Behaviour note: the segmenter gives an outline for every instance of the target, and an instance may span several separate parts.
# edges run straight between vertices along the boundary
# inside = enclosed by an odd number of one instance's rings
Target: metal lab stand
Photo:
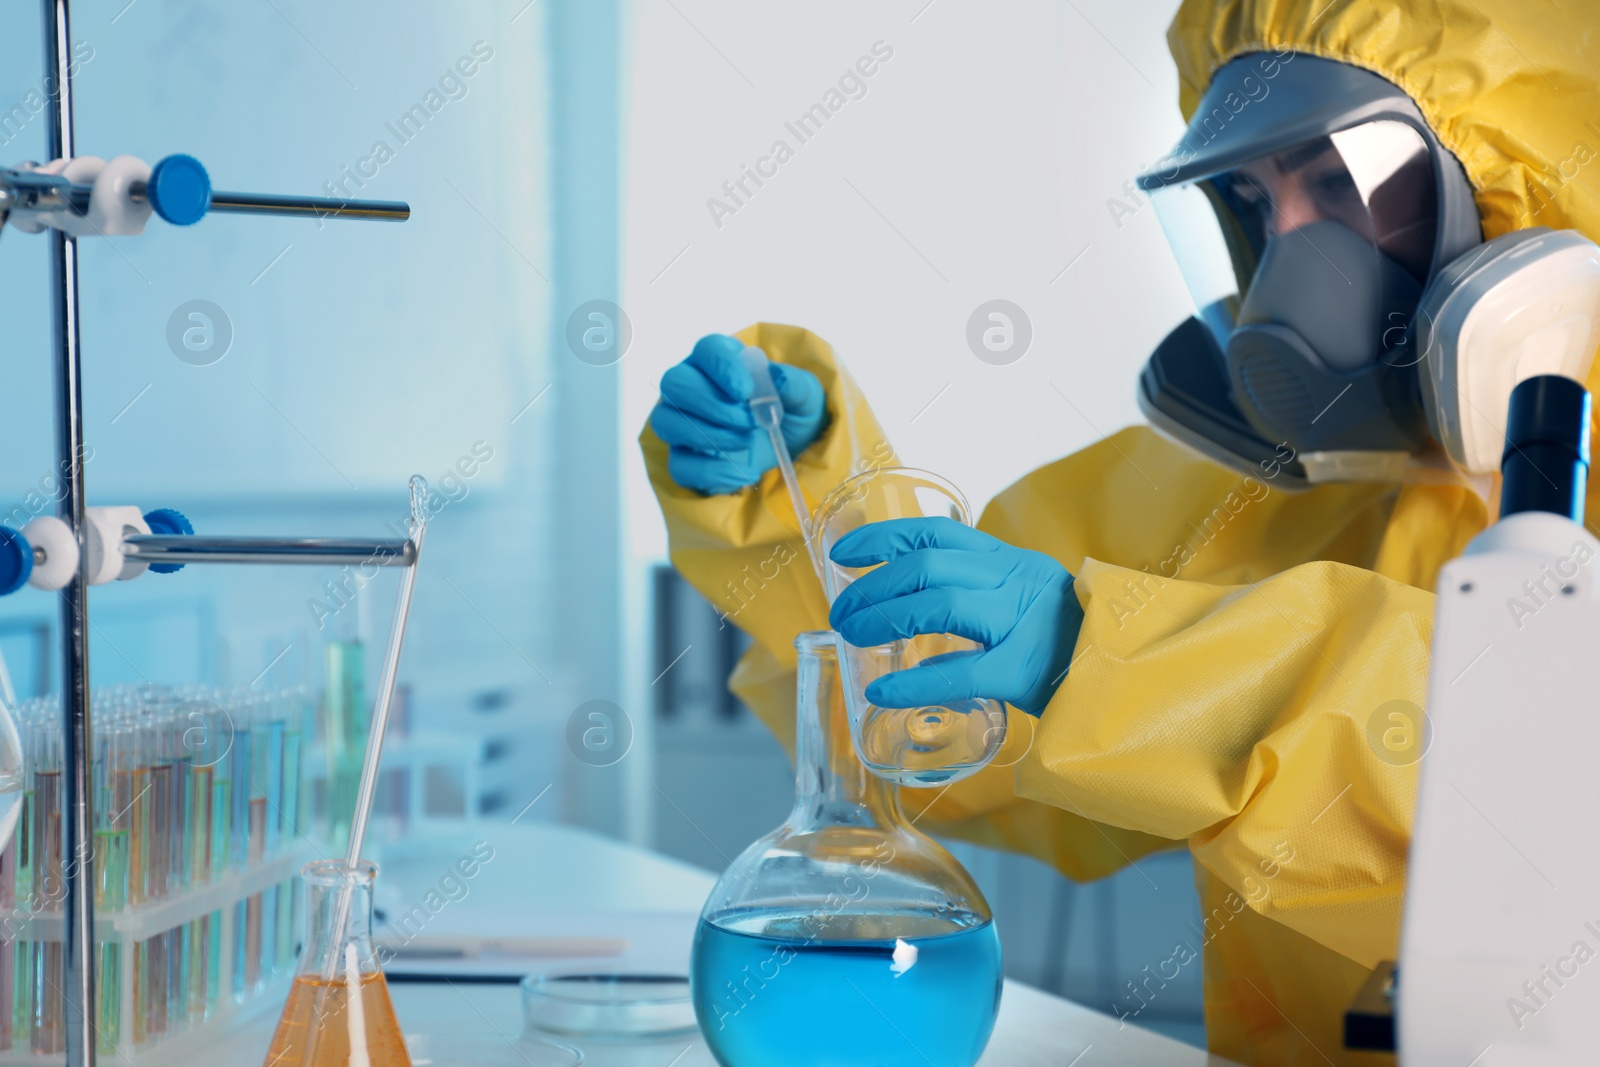
[[[91,729],[88,671],[88,548],[85,519],[80,313],[76,238],[59,229],[50,229],[54,371],[55,449],[64,484],[58,514],[78,539],[78,573],[61,592],[64,786],[65,977],[66,1061],[69,1067],[89,1067],[95,1062],[92,827],[90,785]],[[181,537],[152,535],[126,538],[122,552],[129,561],[175,564],[221,563],[328,564],[369,561],[383,565],[414,567],[420,539],[363,541],[272,538]],[[208,186],[198,214],[208,211],[284,216],[402,221],[410,215],[407,204],[235,193],[211,193]],[[46,69],[56,89],[46,113],[51,158],[68,159],[74,157],[70,0],[43,0]],[[90,187],[30,171],[0,172],[0,225],[8,212],[57,208],[81,216],[88,208]],[[148,196],[158,215],[183,223],[163,211],[153,192],[139,183],[129,190],[132,201]]]

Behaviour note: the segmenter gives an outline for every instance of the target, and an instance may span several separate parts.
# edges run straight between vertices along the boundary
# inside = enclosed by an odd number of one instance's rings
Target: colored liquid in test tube
[[[128,906],[129,839],[127,799],[119,795],[119,786],[126,788],[133,749],[133,730],[115,721],[94,734],[96,755],[92,770],[94,799],[95,905],[98,913],[119,912]],[[96,965],[96,1025],[97,1050],[105,1056],[114,1053],[120,1037],[122,996],[122,946],[112,940],[98,945]]]
[[[232,738],[225,712],[212,702],[193,698],[180,707],[180,722],[185,726],[185,747],[188,776],[188,813],[186,821],[188,879],[193,886],[209,883],[220,870],[214,867],[212,852],[216,839],[217,765],[223,762]],[[216,931],[208,916],[190,923],[186,935],[185,966],[188,974],[186,1015],[191,1019],[205,1018],[211,1008]]]
[[[29,1048],[31,1044],[31,1010],[33,979],[32,962],[33,941],[20,937],[7,951],[13,973],[12,995],[8,1003],[0,1007],[7,1011],[12,1021],[11,1047],[17,1049]],[[18,826],[17,845],[11,850],[16,854],[17,899],[19,903],[31,901],[31,833],[32,789],[31,774],[25,771],[26,787]],[[31,763],[32,757],[30,747],[26,759]],[[28,737],[24,731],[25,746]]]
[[[253,707],[251,733],[251,770],[248,808],[249,862],[256,865],[276,849],[278,820],[281,802],[284,726],[267,705]],[[251,896],[246,903],[246,924],[244,985],[246,989],[255,989],[272,969],[268,952],[276,947],[277,890],[273,887]]]
[[[45,733],[36,749],[36,765],[33,774],[33,836],[38,852],[35,862],[35,889],[39,890],[62,885],[61,826],[62,810],[61,749],[59,737]],[[35,974],[31,1017],[31,1049],[35,1054],[49,1055],[65,1052],[65,1024],[63,999],[54,992],[65,987],[63,947],[60,942],[36,941],[32,945]],[[58,902],[40,899],[41,893],[36,892],[35,903],[41,909],[60,906]]]
[[[283,726],[283,745],[281,799],[279,810],[278,829],[279,839],[285,843],[291,842],[302,834],[301,819],[301,756],[307,718],[307,702],[303,690],[293,689],[281,695],[279,713]]]
[[[147,734],[135,720],[126,759],[127,769],[117,771],[116,800],[118,810],[124,812],[129,833],[128,860],[128,900],[134,906],[144,905],[150,898],[151,879],[149,875],[151,846],[152,778],[150,746]]]
[[[0,942],[0,1050],[10,1050],[13,1046],[13,1015],[12,1006],[15,993],[15,965],[14,946],[9,939]],[[17,838],[13,838],[13,843],[0,852],[0,910],[9,915],[15,913],[17,901],[16,890],[16,870]]]
[[[326,649],[326,682],[324,740],[327,762],[327,792],[325,808],[329,819],[329,840],[337,852],[345,849],[356,804],[371,710],[365,694],[365,647],[358,638],[331,642]]]
[[[141,702],[139,713],[146,732],[149,770],[148,792],[148,842],[146,848],[146,898],[153,903],[168,896],[171,869],[171,841],[175,830],[171,782],[172,773],[171,740],[159,717],[159,710]],[[144,943],[145,981],[143,991],[146,997],[144,1018],[146,1034],[150,1036],[162,1035],[168,1032],[170,984],[170,939],[164,934],[157,934]]]
[[[309,708],[304,691],[297,688],[288,691],[280,696],[282,718],[284,723],[280,818],[278,822],[278,839],[281,847],[287,848],[302,835],[300,798],[303,786],[301,775],[301,754]],[[277,890],[277,942],[275,959],[280,968],[292,965],[299,925],[295,910],[300,896],[297,884],[291,880],[280,884]]]
[[[269,700],[263,700],[264,714],[258,721],[264,728],[265,769],[263,826],[264,830],[264,855],[269,857],[277,854],[282,846],[281,824],[284,802],[284,775],[287,729],[281,706]],[[273,885],[262,893],[263,906],[261,939],[261,974],[263,979],[271,977],[279,968],[278,949],[279,888]]]
[[[209,811],[210,824],[208,852],[212,878],[218,878],[228,869],[233,853],[232,821],[233,813],[233,748],[237,728],[230,717],[218,722],[218,728],[226,732],[220,735],[222,748],[214,752],[209,767],[212,795]]]
[[[170,699],[162,706],[163,724],[162,728],[167,747],[166,761],[170,769],[169,788],[169,812],[173,823],[169,841],[168,894],[176,894],[188,888],[191,882],[190,858],[192,850],[190,844],[192,834],[191,769],[190,732],[181,714],[181,704],[175,699]]]
[[[233,701],[230,711],[234,718],[233,743],[230,755],[232,784],[229,834],[231,847],[230,866],[235,869],[244,869],[251,860],[252,838],[250,832],[253,752],[252,709],[242,701]],[[236,1002],[242,1002],[254,986],[251,966],[252,957],[248,943],[250,900],[243,900],[234,905],[232,994]]]

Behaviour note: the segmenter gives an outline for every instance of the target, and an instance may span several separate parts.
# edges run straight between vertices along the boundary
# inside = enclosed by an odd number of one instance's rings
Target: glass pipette
[[[824,566],[814,539],[809,509],[806,504],[781,427],[783,405],[771,374],[770,362],[762,349],[747,345],[741,354],[754,384],[749,404],[752,415],[757,425],[767,431],[799,525],[799,529],[809,557],[819,580],[826,586]]]
[[[382,677],[369,732],[359,788],[349,834],[346,866],[354,870],[361,858],[361,852],[375,794],[382,748],[395,690],[397,673],[423,544],[428,513],[428,484],[420,475],[411,477],[409,484],[411,513],[408,532],[415,549],[411,566],[405,569],[386,651]],[[334,929],[341,932],[345,929],[351,901],[349,885],[338,896]],[[339,962],[335,955],[329,957],[327,980],[331,981]]]
[[[428,513],[429,488],[425,479],[416,474],[409,481],[411,511],[408,534],[415,548],[412,564],[404,573],[391,630],[373,718],[370,728],[347,851],[347,866],[353,868],[359,862],[376,789],[382,746],[393,701],[399,664],[423,543]]]

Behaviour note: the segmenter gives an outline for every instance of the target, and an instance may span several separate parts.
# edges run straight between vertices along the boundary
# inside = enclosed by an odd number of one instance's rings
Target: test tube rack
[[[300,914],[299,869],[312,855],[301,845],[246,870],[231,872],[169,901],[97,916],[93,938],[96,958],[96,1054],[135,1067],[159,1067],[181,1063],[224,1040],[228,1032],[278,1010],[294,973]],[[9,948],[19,954],[18,974],[23,976],[21,953],[32,953],[36,966],[52,948],[59,949],[66,929],[60,912],[35,915]],[[251,971],[240,946],[248,936],[253,910],[273,912],[275,931],[281,934],[286,916],[293,938],[264,948],[259,970]],[[35,1052],[30,1041],[14,1040],[14,1049],[0,1053],[0,1063],[10,1067],[60,1067],[62,1054]],[[165,972],[167,987],[151,990],[153,968]],[[203,958],[205,986],[194,985]]]
[[[63,864],[60,926],[65,1060],[68,1067],[93,1067],[97,1053],[97,932],[103,928],[95,916],[96,859],[92,849],[95,801],[90,788],[95,726],[89,680],[89,586],[150,571],[169,572],[191,563],[316,564],[366,563],[407,568],[392,626],[375,718],[387,717],[422,536],[415,479],[411,538],[368,541],[265,537],[192,537],[184,530],[137,522],[108,530],[91,522],[86,502],[77,241],[80,235],[139,232],[152,212],[173,225],[190,225],[212,212],[341,220],[404,221],[410,214],[405,203],[217,192],[196,160],[174,156],[152,168],[123,157],[88,172],[75,154],[71,45],[71,0],[42,0],[44,53],[49,99],[45,112],[49,154],[61,165],[0,171],[0,226],[47,231],[50,254],[55,450],[62,486],[57,518],[68,534],[70,551],[53,552],[55,566],[70,556],[73,565],[60,590],[61,650],[61,856],[79,860]],[[110,931],[133,942],[174,916],[156,917],[158,911],[133,917],[110,916]],[[31,546],[25,569],[46,561],[40,546]],[[13,534],[4,540],[14,547],[23,539]],[[250,888],[240,881],[230,891]]]
[[[94,759],[97,1051],[137,1066],[175,1062],[272,1006],[292,975],[299,933],[297,869],[311,851],[301,837],[309,703],[301,689],[269,693],[139,685],[95,694],[98,733]],[[61,740],[57,702],[48,697],[17,709],[27,776],[16,840],[0,860],[0,1066],[58,1063],[66,1037],[60,991],[66,923],[60,904]]]

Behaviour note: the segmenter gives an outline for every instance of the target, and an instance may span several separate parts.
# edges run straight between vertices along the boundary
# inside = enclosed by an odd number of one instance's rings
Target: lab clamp
[[[0,225],[35,233],[49,231],[56,457],[63,476],[58,516],[37,518],[20,531],[0,529],[0,591],[13,592],[25,584],[59,592],[62,639],[62,856],[82,859],[62,866],[64,1047],[68,1067],[88,1067],[96,1061],[95,863],[91,803],[92,730],[89,678],[88,586],[136,578],[146,571],[172,572],[188,564],[373,564],[405,568],[373,718],[373,738],[381,747],[381,727],[387,716],[424,533],[426,486],[413,478],[410,537],[385,540],[196,536],[185,517],[167,508],[147,512],[128,506],[91,508],[86,505],[77,239],[81,236],[140,234],[152,214],[174,225],[190,226],[210,213],[399,221],[409,218],[408,204],[213,191],[204,166],[190,156],[172,155],[152,167],[130,156],[105,161],[75,156],[69,0],[43,0],[45,62],[53,92],[46,110],[50,164],[0,169]]]

